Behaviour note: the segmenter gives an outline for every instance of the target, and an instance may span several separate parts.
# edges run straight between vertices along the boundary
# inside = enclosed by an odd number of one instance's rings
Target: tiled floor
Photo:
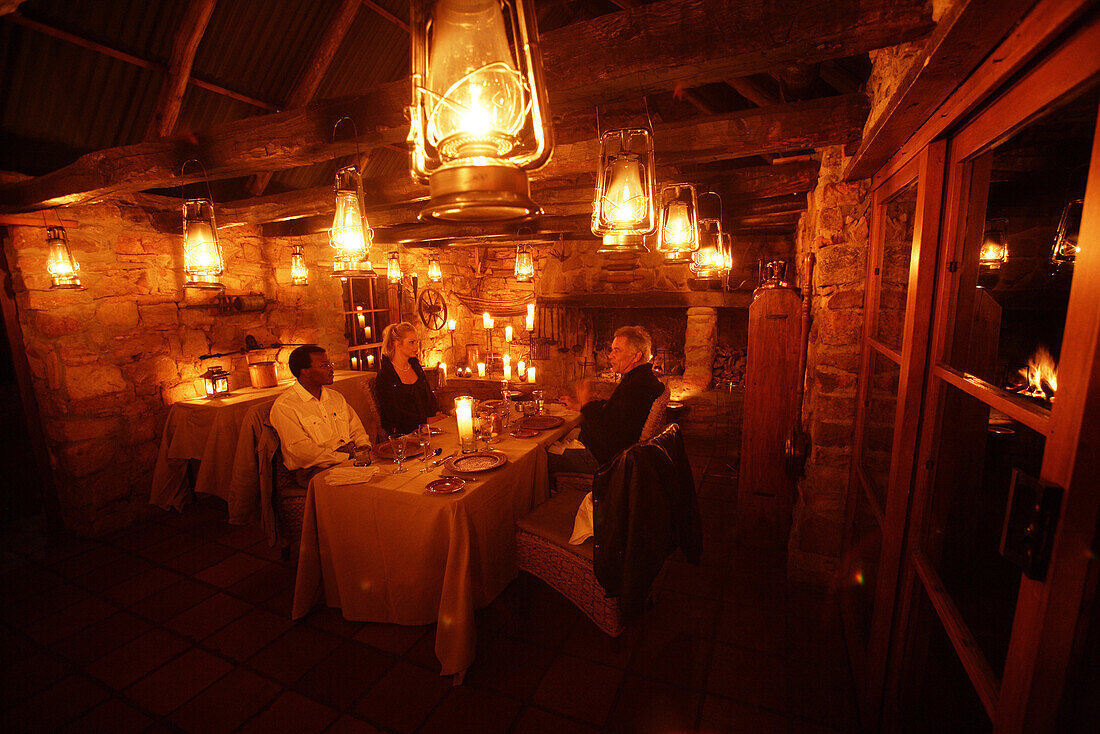
[[[165,731],[336,732],[657,732],[688,731],[803,734],[853,731],[855,727],[854,696],[834,600],[786,585],[781,561],[736,546],[731,483],[723,464],[704,447],[694,458],[707,547],[702,567],[672,560],[651,611],[615,645],[558,594],[532,581],[529,616],[519,615],[520,579],[478,616],[478,657],[460,688],[440,676],[433,649],[434,628],[346,622],[337,611],[319,608],[298,623],[288,619],[294,569],[267,548],[257,530],[226,525],[223,505],[212,499],[97,541],[67,538],[50,542],[32,530],[6,529],[0,561],[0,730],[95,732]]]

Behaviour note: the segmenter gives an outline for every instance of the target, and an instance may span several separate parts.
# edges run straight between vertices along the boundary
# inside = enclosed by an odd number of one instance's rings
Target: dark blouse
[[[387,434],[395,432],[404,434],[415,430],[437,411],[437,403],[424,372],[416,358],[409,360],[418,378],[415,383],[406,384],[401,380],[391,359],[382,355],[379,374],[376,381],[376,395],[378,403],[382,428]]]

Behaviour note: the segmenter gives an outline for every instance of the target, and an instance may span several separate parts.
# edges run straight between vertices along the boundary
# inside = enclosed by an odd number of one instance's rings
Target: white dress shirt
[[[322,386],[320,400],[311,395],[300,383],[296,382],[275,399],[270,412],[270,422],[279,435],[284,464],[290,470],[319,466],[328,466],[347,460],[349,456],[334,449],[352,440],[359,447],[370,446],[370,440],[361,421],[339,392]]]

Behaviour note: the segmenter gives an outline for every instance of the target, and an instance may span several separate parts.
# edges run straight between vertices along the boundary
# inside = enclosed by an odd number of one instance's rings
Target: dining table
[[[344,484],[339,467],[320,472],[311,479],[306,499],[291,616],[301,618],[322,602],[338,609],[347,620],[414,625],[436,624],[435,649],[443,675],[453,675],[457,684],[475,658],[476,636],[475,610],[488,605],[518,574],[515,558],[515,522],[550,496],[546,448],[580,423],[580,414],[552,404],[546,413],[562,418],[561,424],[519,439],[506,430],[490,448],[507,459],[500,467],[478,473],[463,473],[412,458],[400,474],[390,459],[376,459],[368,480]],[[456,419],[450,416],[434,424],[443,431],[432,438],[430,450],[443,449],[439,457],[460,456]],[[443,474],[465,478],[465,488],[449,494],[434,494],[426,488]]]
[[[188,484],[188,464],[193,460],[199,461],[194,480],[193,493],[217,495],[232,505],[231,478],[235,475],[234,464],[245,418],[249,411],[261,406],[268,406],[295,382],[293,378],[267,388],[244,387],[233,390],[230,394],[212,398],[198,398],[175,402],[169,409],[156,460],[149,502],[164,509],[180,510],[190,500],[192,489]],[[350,370],[335,370],[331,388],[340,393],[365,423],[373,403],[367,394],[376,373]]]

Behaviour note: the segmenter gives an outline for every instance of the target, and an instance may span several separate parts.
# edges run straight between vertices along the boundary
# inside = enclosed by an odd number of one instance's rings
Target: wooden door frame
[[[860,374],[845,527],[845,560],[849,559],[855,509],[862,494],[879,523],[882,537],[870,635],[867,641],[860,641],[851,607],[844,614],[850,656],[861,679],[860,692],[861,716],[868,722],[880,721],[881,697],[897,594],[898,568],[902,555],[917,434],[904,428],[915,423],[921,407],[940,220],[946,145],[940,141],[927,147],[914,159],[875,188],[872,194],[872,233],[868,255]],[[915,181],[917,190],[901,353],[877,341],[875,333],[881,291],[879,274],[884,250],[884,219],[879,212],[895,195]],[[862,441],[874,361],[879,353],[899,365],[899,378],[885,507],[880,506],[862,466]],[[841,571],[848,578],[848,568]]]
[[[1091,547],[1100,508],[1100,496],[1082,489],[1093,485],[1100,469],[1100,377],[1100,247],[1082,250],[1075,265],[1064,343],[1083,345],[1066,353],[1068,358],[1058,369],[1063,384],[1079,385],[1081,390],[1065,391],[1049,414],[1001,392],[987,382],[943,364],[954,326],[958,277],[948,277],[948,264],[956,261],[975,213],[969,203],[974,155],[1007,138],[1053,104],[1100,77],[1100,61],[1094,50],[1100,46],[1100,13],[1093,13],[1043,58],[967,122],[951,138],[941,253],[936,270],[939,281],[933,325],[926,415],[920,428],[919,450],[902,574],[901,590],[886,677],[885,700],[896,701],[903,678],[902,669],[918,587],[927,593],[998,732],[1053,732],[1073,643],[1083,633],[1078,620],[1086,595],[1091,560],[1082,550]],[[1047,582],[1022,579],[1003,679],[999,684],[946,592],[938,587],[936,574],[922,547],[928,525],[943,396],[949,388],[959,389],[1009,413],[1015,419],[1048,436],[1041,476],[1068,489]],[[1093,147],[1082,236],[1100,243],[1100,140],[1097,136]]]

